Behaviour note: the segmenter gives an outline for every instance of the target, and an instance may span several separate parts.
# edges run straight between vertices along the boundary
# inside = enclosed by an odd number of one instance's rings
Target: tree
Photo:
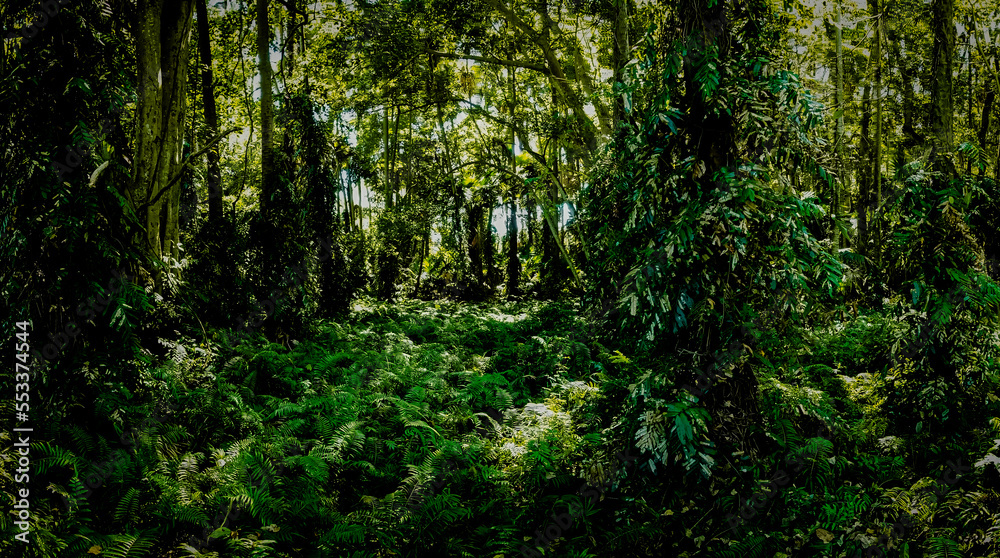
[[[137,69],[140,87],[137,115],[133,182],[128,191],[128,199],[137,213],[144,216],[146,231],[145,245],[155,262],[179,259],[179,230],[178,223],[186,101],[187,65],[193,9],[192,0],[169,2],[162,0],[140,0],[138,7],[139,19],[136,36]],[[160,291],[162,287],[163,271],[158,269],[155,275],[155,290]]]

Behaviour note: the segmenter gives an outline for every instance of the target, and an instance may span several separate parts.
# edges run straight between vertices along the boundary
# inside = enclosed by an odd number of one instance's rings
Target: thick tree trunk
[[[681,9],[684,14],[682,28],[690,29],[689,40],[690,46],[683,62],[685,86],[684,105],[687,110],[685,133],[690,136],[689,144],[696,146],[696,160],[705,165],[704,172],[697,177],[702,179],[703,186],[709,187],[710,178],[721,168],[731,164],[736,151],[734,124],[731,116],[723,112],[712,111],[708,105],[709,99],[704,95],[698,77],[700,68],[711,51],[715,49],[717,59],[724,60],[728,58],[731,41],[725,1],[718,0],[712,6],[699,0],[683,0]],[[726,72],[725,66],[719,63],[717,71]]]
[[[931,24],[933,39],[931,72],[932,76],[930,126],[934,142],[932,156],[933,168],[939,172],[944,173],[946,180],[955,175],[955,168],[951,156],[953,145],[953,81],[952,66],[955,53],[956,31],[954,20],[955,0],[933,0],[931,8],[932,14]]]
[[[139,0],[136,38],[137,70],[140,88],[137,119],[133,181],[128,191],[128,198],[136,212],[145,218],[146,234],[144,245],[154,260],[179,259],[179,230],[178,223],[181,186],[178,176],[182,165],[188,53],[193,11],[192,0]],[[154,278],[155,288],[160,292],[162,278],[158,273]]]
[[[198,45],[202,70],[202,93],[206,128],[203,136],[205,142],[219,134],[211,54],[209,25],[206,5],[208,0],[195,0],[197,12],[198,32]],[[207,153],[207,173],[208,187],[209,221],[213,223],[219,223],[222,217],[223,207],[223,196],[221,188],[221,175],[219,165],[219,151],[218,144],[214,144]]]

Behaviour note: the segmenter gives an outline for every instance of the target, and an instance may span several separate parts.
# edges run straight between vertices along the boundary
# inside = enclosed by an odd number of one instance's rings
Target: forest
[[[0,291],[3,350],[0,445],[0,557],[453,558],[457,557],[1000,558],[1000,0],[1,0],[0,10]]]

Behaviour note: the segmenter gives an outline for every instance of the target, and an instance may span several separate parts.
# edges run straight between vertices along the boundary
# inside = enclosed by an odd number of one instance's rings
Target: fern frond
[[[103,554],[112,558],[141,558],[150,554],[155,539],[150,538],[146,538],[142,535],[117,535],[114,542],[110,547],[104,550]]]

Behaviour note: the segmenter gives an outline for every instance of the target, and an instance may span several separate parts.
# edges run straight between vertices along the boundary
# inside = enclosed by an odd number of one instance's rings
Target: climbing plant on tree
[[[677,385],[693,380],[694,368],[736,337],[739,329],[767,307],[778,310],[766,323],[778,325],[800,313],[803,303],[818,290],[833,292],[843,272],[828,243],[814,236],[815,224],[827,214],[814,190],[831,179],[820,162],[815,130],[822,120],[818,103],[802,88],[796,75],[773,65],[771,52],[782,39],[769,4],[758,2],[689,2],[681,5],[674,14],[661,7],[638,52],[638,59],[626,68],[625,98],[626,122],[595,174],[587,194],[583,225],[594,246],[588,268],[592,300],[618,328],[618,339],[627,346],[636,343],[656,354],[673,353],[681,361],[665,379]],[[729,393],[739,409],[735,415],[759,423],[756,413],[756,381],[748,369],[737,367]],[[794,187],[789,162],[805,172]],[[724,398],[710,394],[708,404],[719,408]],[[682,34],[670,33],[670,21],[679,22]]]

